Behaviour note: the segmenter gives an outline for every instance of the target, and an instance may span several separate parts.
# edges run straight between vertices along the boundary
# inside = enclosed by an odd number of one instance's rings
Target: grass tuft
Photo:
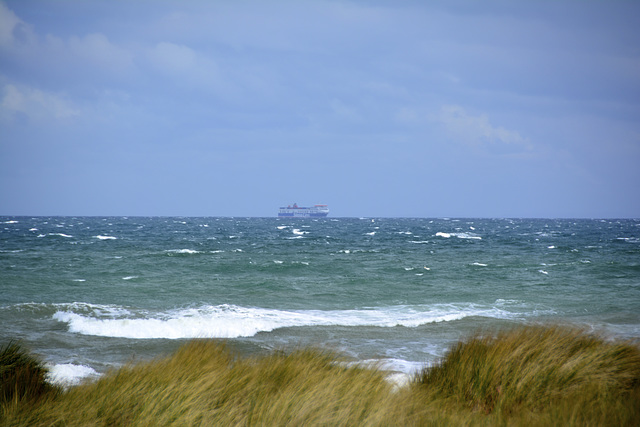
[[[42,397],[60,392],[58,388],[53,386],[46,381],[47,370],[43,363],[16,341],[10,341],[0,349],[0,418],[13,407],[26,403],[31,404]]]
[[[452,400],[471,410],[487,413],[499,412],[502,417],[524,411],[533,412],[543,412],[549,408],[559,408],[571,412],[584,408],[588,413],[600,403],[602,411],[640,392],[640,349],[631,343],[619,342],[608,342],[596,336],[587,334],[577,329],[554,327],[533,326],[521,328],[493,335],[478,335],[455,345],[440,363],[433,367],[425,369],[416,378],[415,385],[428,390],[434,396]]]

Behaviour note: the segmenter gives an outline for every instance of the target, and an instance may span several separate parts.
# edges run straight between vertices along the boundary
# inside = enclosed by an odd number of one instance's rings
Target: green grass
[[[253,358],[242,358],[228,350],[223,343],[210,340],[196,340],[185,345],[169,357],[125,367],[107,374],[98,380],[71,388],[61,393],[44,392],[45,398],[19,400],[14,405],[6,405],[0,424],[9,425],[378,425],[640,425],[640,349],[633,343],[609,342],[570,328],[546,327],[526,327],[498,333],[474,336],[454,346],[440,362],[418,374],[408,386],[397,391],[385,378],[385,373],[374,369],[348,366],[335,354],[316,349],[305,349]]]

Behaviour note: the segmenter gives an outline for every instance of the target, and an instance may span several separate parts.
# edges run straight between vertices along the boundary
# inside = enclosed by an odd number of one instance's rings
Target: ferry
[[[310,207],[299,207],[295,202],[292,207],[291,205],[284,207],[280,207],[278,213],[278,217],[286,217],[307,218],[311,218],[326,217],[329,212],[328,205],[323,205],[321,204]]]

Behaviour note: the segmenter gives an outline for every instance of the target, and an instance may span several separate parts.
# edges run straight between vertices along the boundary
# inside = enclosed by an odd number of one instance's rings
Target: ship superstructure
[[[309,207],[300,207],[295,203],[286,207],[280,207],[278,213],[278,217],[298,217],[302,218],[313,217],[326,217],[329,212],[328,206],[320,204]]]

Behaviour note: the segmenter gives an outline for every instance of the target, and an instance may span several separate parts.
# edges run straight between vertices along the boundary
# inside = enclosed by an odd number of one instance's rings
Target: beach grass
[[[573,328],[530,326],[494,333],[478,334],[453,346],[442,360],[419,373],[405,386],[399,389],[387,380],[387,373],[377,369],[350,364],[334,353],[312,348],[254,357],[241,357],[228,349],[224,343],[213,340],[194,340],[184,345],[173,355],[152,361],[132,364],[106,374],[99,379],[61,391],[46,391],[37,399],[13,399],[14,404],[3,406],[1,425],[367,425],[640,425],[640,348],[634,343],[609,341]]]
[[[4,418],[5,413],[27,406],[33,406],[40,399],[57,395],[62,390],[46,381],[47,370],[43,362],[17,341],[11,341],[0,348],[0,420]]]

